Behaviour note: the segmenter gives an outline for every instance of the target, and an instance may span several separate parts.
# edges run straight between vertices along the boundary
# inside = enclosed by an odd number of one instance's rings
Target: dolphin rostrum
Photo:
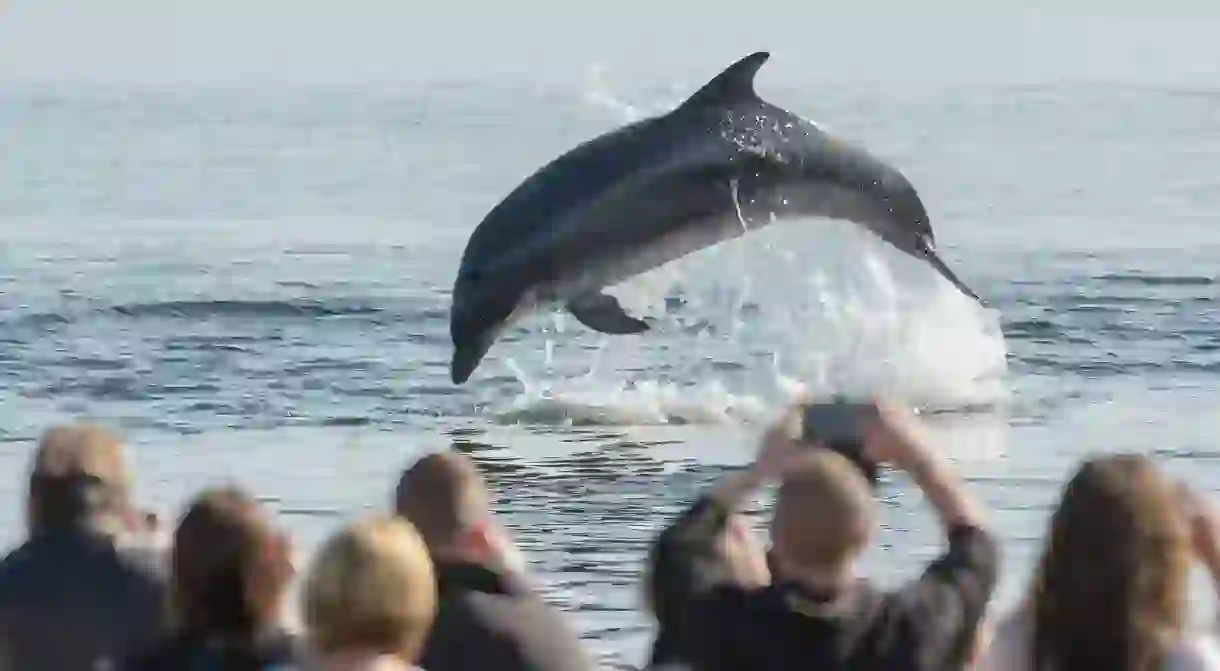
[[[815,124],[761,99],[754,90],[754,78],[770,53],[758,51],[732,64],[671,112],[632,123],[582,143],[533,174],[487,214],[468,240],[453,291],[450,328],[454,347],[450,378],[458,385],[467,381],[503,329],[537,306],[560,301],[577,320],[593,330],[609,334],[639,334],[649,329],[648,323],[630,315],[603,289],[680,257],[786,217],[813,216],[854,221],[905,253],[927,262],[963,293],[982,302],[937,256],[929,216],[914,187],[902,173],[863,149],[831,136]]]

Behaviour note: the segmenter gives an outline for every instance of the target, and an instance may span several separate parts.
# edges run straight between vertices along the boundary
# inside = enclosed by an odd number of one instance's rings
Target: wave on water
[[[605,381],[586,377],[574,380],[565,380],[557,392],[554,384],[540,387],[527,382],[525,391],[495,415],[498,422],[504,423],[540,424],[582,426],[624,426],[698,424],[757,421],[767,415],[769,408],[763,400],[753,395],[732,393],[714,381],[705,385],[689,386],[645,380],[634,384],[621,382],[617,388],[609,388]]]
[[[1141,273],[1111,273],[1097,276],[1093,279],[1105,282],[1128,284],[1134,284],[1144,286],[1207,286],[1217,284],[1218,278],[1211,276],[1187,275],[1156,275]]]
[[[387,316],[405,320],[447,319],[447,311],[438,307],[414,306],[404,310],[379,299],[334,298],[330,299],[246,300],[228,299],[206,300],[180,300],[127,303],[102,307],[67,308],[52,312],[16,312],[8,319],[0,320],[15,325],[46,326],[58,323],[72,323],[100,316],[125,319],[157,319],[189,321],[193,322],[214,319],[271,319],[363,317]]]
[[[346,304],[313,300],[299,301],[267,301],[211,300],[207,301],[174,301],[113,306],[109,312],[125,317],[142,318],[178,318],[192,320],[215,317],[253,317],[266,318],[289,317],[332,317],[348,315],[374,314],[384,311],[379,307],[358,303]]]

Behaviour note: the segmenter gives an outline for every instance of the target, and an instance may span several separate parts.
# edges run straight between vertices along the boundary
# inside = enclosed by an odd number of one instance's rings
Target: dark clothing
[[[299,647],[295,638],[286,633],[277,632],[253,642],[242,644],[229,644],[196,639],[186,636],[169,639],[156,648],[131,657],[122,667],[123,671],[285,671],[302,668]]]
[[[148,646],[161,635],[165,600],[163,583],[150,571],[120,554],[110,539],[81,530],[67,529],[37,536],[10,553],[0,564],[0,669],[7,671],[91,671],[114,668],[127,653]]]
[[[468,671],[478,669],[494,669],[498,671],[585,671],[593,668],[582,649],[575,633],[560,614],[520,582],[478,566],[463,564],[451,565],[439,564],[437,568],[438,588],[438,612],[419,666],[428,671]]]
[[[699,671],[788,669],[792,668],[937,671],[962,668],[997,579],[998,548],[993,538],[981,529],[962,526],[949,531],[949,549],[929,565],[920,578],[899,591],[881,592],[863,581],[835,594],[815,594],[781,580],[763,589],[747,590],[729,584],[727,570],[713,548],[737,503],[704,497],[660,536],[651,556],[653,574],[652,595],[659,626],[651,663],[687,663]]]

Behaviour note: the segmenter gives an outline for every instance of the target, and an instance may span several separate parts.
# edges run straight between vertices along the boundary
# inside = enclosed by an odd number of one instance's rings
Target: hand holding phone
[[[841,454],[854,463],[875,487],[878,481],[879,467],[864,455],[864,444],[862,434],[863,423],[876,417],[879,411],[872,402],[855,402],[836,396],[832,401],[804,405],[802,414],[803,420],[802,434],[803,442],[811,444],[815,442]]]

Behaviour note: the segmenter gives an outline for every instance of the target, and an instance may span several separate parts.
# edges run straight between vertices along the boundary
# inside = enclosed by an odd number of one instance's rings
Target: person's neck
[[[459,548],[443,547],[439,547],[430,550],[430,554],[435,565],[440,566],[465,566],[490,567],[491,563],[487,561],[485,557],[477,557],[472,553]]]
[[[30,539],[43,538],[95,538],[113,542],[117,542],[119,535],[111,527],[92,517],[81,517],[81,518],[57,520],[49,522],[36,524],[30,527],[29,534]]]
[[[836,595],[849,588],[855,579],[855,573],[851,566],[830,568],[808,568],[793,572],[786,571],[782,574],[784,582],[791,583],[812,594]]]
[[[441,567],[472,566],[482,568],[501,576],[513,576],[524,579],[528,570],[523,557],[514,547],[508,547],[488,547],[478,551],[463,547],[435,547],[428,550],[435,566]]]
[[[405,671],[414,667],[406,663],[398,656],[372,651],[350,650],[318,655],[315,661],[318,671]]]

